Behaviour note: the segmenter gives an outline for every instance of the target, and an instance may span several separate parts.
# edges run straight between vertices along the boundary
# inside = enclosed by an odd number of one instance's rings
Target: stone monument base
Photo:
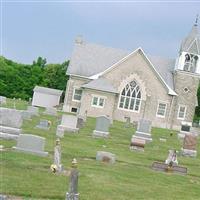
[[[79,198],[79,193],[76,194],[70,193],[67,192],[66,195],[66,200],[78,200]]]
[[[32,154],[36,155],[43,156],[43,157],[48,156],[48,152],[39,151],[35,151],[23,148],[17,147],[13,147],[14,150],[18,151]]]
[[[183,156],[196,157],[197,155],[197,151],[195,150],[183,149],[182,147],[181,152],[182,157]]]
[[[152,165],[152,169],[156,171],[166,172],[171,173],[176,173],[182,175],[186,175],[187,173],[187,168],[180,166],[171,166],[171,167],[168,165],[164,163],[158,162],[154,162]]]
[[[142,139],[140,140],[145,140],[146,143],[151,142],[152,142],[151,134],[150,133],[146,133],[138,131],[137,130],[134,136],[133,134],[133,138]]]
[[[63,129],[65,131],[76,133],[79,131],[79,128],[68,127],[61,125],[57,126],[61,129]]]
[[[94,130],[93,133],[93,137],[97,138],[95,137],[99,138],[97,137],[108,138],[109,136],[109,132],[106,132]]]

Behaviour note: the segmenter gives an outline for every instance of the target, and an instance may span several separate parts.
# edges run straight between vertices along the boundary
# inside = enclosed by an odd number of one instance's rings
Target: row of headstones
[[[81,116],[69,115],[63,114],[62,117],[61,123],[57,128],[56,135],[59,137],[63,137],[65,131],[72,132],[78,132],[79,130],[79,129],[83,127],[85,122],[86,122],[87,116]],[[93,132],[93,136],[96,137],[108,137],[109,135],[109,128],[112,122],[111,121],[107,116],[100,116],[96,118],[96,127],[94,131]]]
[[[39,108],[37,107],[32,106],[28,106],[27,110],[20,110],[12,109],[1,107],[0,112],[0,136],[1,138],[10,139],[16,139],[19,135],[21,132],[21,128],[24,118],[25,120],[29,120],[33,117],[31,116],[38,116],[39,114]],[[57,115],[57,112],[55,108],[46,108],[44,114],[55,115]],[[40,124],[36,127],[41,128],[47,128],[48,130],[49,122],[46,120],[41,120]]]

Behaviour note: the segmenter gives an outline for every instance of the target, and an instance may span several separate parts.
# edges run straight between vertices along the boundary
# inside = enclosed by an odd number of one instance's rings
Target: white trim
[[[90,79],[93,80],[89,77],[83,76],[74,74],[66,73],[66,75],[77,77],[86,79]]]
[[[106,99],[105,97],[96,95],[92,95],[91,107],[102,108],[104,108],[105,103]],[[97,105],[94,105],[93,103],[93,99],[96,98],[97,98]],[[100,99],[103,99],[103,106],[101,106],[99,105]]]
[[[99,76],[101,76],[107,73],[123,62],[128,59],[128,58],[136,53],[136,52],[141,51],[144,56],[150,64],[150,65],[156,73],[158,76],[158,77],[164,85],[166,88],[167,90],[168,88],[168,94],[171,95],[175,96],[177,95],[175,91],[172,89],[171,89],[158,72],[152,63],[148,58],[144,51],[143,51],[141,47],[138,48],[123,58],[122,59],[111,66],[104,71],[95,75],[94,75],[89,78],[99,78]]]
[[[134,80],[134,79],[130,81],[123,85],[123,88],[121,83],[120,93],[118,101],[118,109],[123,110],[130,111],[138,113],[140,112],[141,103],[142,99],[142,93],[140,85],[138,85],[137,80]],[[133,81],[137,84],[136,85],[134,89],[134,93],[135,91],[136,95],[140,92],[141,97],[139,98],[130,96],[122,95],[122,90],[123,92],[124,88],[126,93],[126,86],[129,85],[129,89],[128,87],[129,90],[130,86],[131,81]],[[129,98],[128,108],[126,109],[125,107],[124,109],[126,101],[127,98]],[[123,108],[120,107],[121,99],[123,97],[124,97]],[[133,111],[131,108],[130,110],[131,101],[134,100]],[[139,100],[138,110],[135,110],[136,105],[137,107],[136,101]],[[137,92],[136,89],[138,86],[139,88],[139,89]]]
[[[186,115],[187,110],[187,106],[185,105],[179,104],[178,112],[177,115],[177,119],[182,120],[184,120]],[[179,117],[180,108],[182,107],[185,107],[184,116],[183,118]]]
[[[102,96],[97,94],[91,94],[92,97],[98,97],[106,99],[108,98],[106,96]]]
[[[157,110],[156,113],[156,117],[163,118],[167,117],[166,116],[167,109],[167,105],[168,103],[167,102],[158,100]],[[158,114],[159,106],[161,104],[165,104],[165,106],[164,115],[162,115]]]
[[[197,38],[195,38],[191,43],[187,50],[187,52],[190,52],[190,49],[194,43],[196,43],[198,54],[193,54],[196,55],[198,56],[200,53],[199,49],[198,44]],[[192,54],[194,53],[190,53]]]
[[[74,99],[75,91],[75,90],[79,90],[83,91],[80,87],[76,86],[73,87],[73,92],[72,101],[75,102],[81,102],[81,99],[79,100]],[[81,97],[82,99],[82,95],[81,93]]]
[[[120,93],[118,103],[118,107],[116,107],[120,110],[126,111],[129,112],[140,113],[141,103],[142,103],[142,99],[134,98],[136,100],[140,100],[140,102],[139,107],[137,112],[137,110],[133,110],[129,109],[121,108],[120,105],[121,94]],[[125,95],[124,98],[126,98]],[[131,98],[130,97],[130,99],[131,99]],[[125,103],[125,102],[124,101],[124,103]],[[129,103],[130,105],[130,102]]]

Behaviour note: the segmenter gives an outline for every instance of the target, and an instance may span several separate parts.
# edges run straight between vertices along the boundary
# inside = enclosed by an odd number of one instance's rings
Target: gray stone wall
[[[63,111],[67,112],[71,112],[71,108],[73,107],[78,108],[80,108],[81,103],[76,101],[73,101],[73,96],[74,88],[79,88],[84,84],[89,82],[91,80],[84,78],[77,77],[73,76],[70,76],[70,77],[67,83],[66,92],[63,108]]]
[[[112,118],[113,116],[114,106],[115,98],[115,94],[111,93],[107,93],[95,90],[88,89],[84,89],[82,96],[82,98],[80,112],[81,115],[84,115],[85,111],[87,111],[87,115],[90,116],[95,117],[103,115],[106,115]],[[92,105],[92,102],[93,96],[101,96],[105,98],[105,99],[104,107],[103,108],[90,106]]]
[[[70,112],[72,107],[80,108],[80,114],[84,114],[86,110],[88,115],[94,117],[102,115],[107,115],[115,120],[125,121],[124,117],[130,117],[132,121],[137,121],[142,118],[144,118],[152,121],[152,126],[167,128],[179,129],[182,121],[177,119],[179,104],[187,106],[187,113],[184,121],[192,121],[196,104],[196,94],[199,81],[199,77],[193,74],[179,71],[174,74],[174,82],[178,96],[174,96],[168,95],[168,90],[154,70],[150,66],[148,61],[140,51],[122,62],[116,67],[104,74],[103,77],[107,78],[120,93],[127,83],[134,80],[139,84],[142,94],[142,100],[139,113],[126,110],[118,109],[119,95],[88,89],[84,89],[82,95],[81,103],[72,101],[72,98],[74,87],[78,87],[90,81],[89,79],[79,78],[72,76],[70,78],[67,85],[65,101],[63,109],[65,111]],[[92,107],[91,104],[93,95],[102,96],[106,98],[104,107],[102,108]],[[164,118],[156,116],[159,101],[167,104],[167,110]],[[189,88],[189,92],[184,92],[185,87]]]
[[[129,116],[132,121],[137,121],[143,117],[147,119],[152,121],[152,126],[162,127],[164,128],[169,127],[168,120],[169,122],[169,114],[171,103],[172,96],[168,95],[168,91],[159,78],[150,66],[148,62],[141,53],[137,53],[126,60],[108,73],[103,76],[108,79],[112,82],[112,84],[118,89],[119,93],[123,87],[125,87],[126,82],[130,82],[133,78],[137,81],[141,88],[143,97],[142,98],[142,102],[139,113],[122,110],[118,109],[118,105],[119,97],[115,99],[115,104],[114,119],[122,121],[124,120],[124,116]],[[167,103],[167,110],[165,118],[156,117],[157,108],[158,104],[158,101],[162,101]]]
[[[197,104],[197,91],[199,83],[199,76],[198,76],[193,73],[186,72],[182,71],[176,71],[174,75],[175,90],[178,95],[179,96],[175,97],[173,108],[173,117],[172,115],[173,122],[172,122],[174,130],[175,129],[179,129],[180,125],[181,125],[181,121],[185,121],[192,122],[195,110],[195,108]],[[184,120],[177,119],[179,105],[183,105],[187,106],[186,115]],[[183,90],[186,88],[189,90],[187,92]]]

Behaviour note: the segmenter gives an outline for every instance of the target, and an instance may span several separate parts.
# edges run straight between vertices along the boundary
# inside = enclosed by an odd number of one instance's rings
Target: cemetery
[[[18,138],[9,138],[1,137],[0,147],[1,155],[1,160],[0,169],[2,173],[0,192],[2,198],[6,196],[15,199],[52,199],[111,200],[150,199],[158,200],[163,199],[200,199],[200,144],[199,133],[189,133],[188,128],[184,127],[180,131],[158,128],[153,127],[150,121],[143,119],[139,121],[137,126],[129,121],[120,122],[115,120],[111,124],[111,120],[105,116],[83,118],[82,117],[58,111],[56,115],[45,114],[45,108],[31,107],[27,101],[7,99],[7,103],[1,105],[0,109],[1,113],[0,117],[1,125],[1,132],[7,132],[12,134],[13,129]],[[24,111],[30,112],[31,117],[24,117]],[[11,118],[8,120],[5,110],[9,111]],[[177,134],[184,133],[185,136],[180,138]],[[12,121],[13,118],[18,119],[17,124]],[[70,133],[79,131],[77,135]],[[42,128],[36,128],[39,124]]]

